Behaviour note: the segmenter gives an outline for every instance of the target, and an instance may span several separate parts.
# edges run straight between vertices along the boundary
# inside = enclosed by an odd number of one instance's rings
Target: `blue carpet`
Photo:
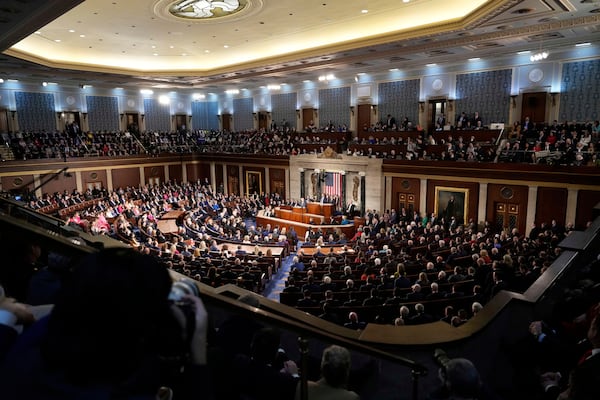
[[[278,271],[273,275],[271,280],[266,286],[263,292],[263,296],[275,301],[279,302],[279,295],[285,287],[285,282],[288,278],[291,267],[295,253],[290,253],[290,255],[282,260],[282,264]]]
[[[271,280],[267,283],[263,292],[263,296],[275,301],[279,302],[279,295],[285,287],[285,281],[287,280],[293,262],[293,258],[297,253],[289,253],[291,254],[282,260],[282,264],[277,272],[273,275]],[[256,227],[255,219],[251,218],[246,218],[244,221],[247,227],[253,226]],[[302,243],[298,243],[298,247],[300,247]]]

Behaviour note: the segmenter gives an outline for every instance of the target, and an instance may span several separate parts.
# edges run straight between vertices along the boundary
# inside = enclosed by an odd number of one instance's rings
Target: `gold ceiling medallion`
[[[177,17],[192,19],[212,19],[226,17],[237,13],[243,10],[249,3],[245,0],[181,0],[171,5],[168,12]]]

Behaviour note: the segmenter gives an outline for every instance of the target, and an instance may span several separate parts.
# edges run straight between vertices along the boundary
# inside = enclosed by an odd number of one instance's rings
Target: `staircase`
[[[0,160],[3,161],[10,161],[15,160],[14,154],[13,153],[9,146],[5,144],[1,144],[3,145],[0,145]]]

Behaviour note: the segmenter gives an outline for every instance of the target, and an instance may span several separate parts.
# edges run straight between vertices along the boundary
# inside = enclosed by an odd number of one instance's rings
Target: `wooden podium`
[[[327,220],[334,214],[335,210],[335,205],[330,203],[324,203],[322,204],[318,202],[307,202],[307,212],[310,214],[323,215]]]

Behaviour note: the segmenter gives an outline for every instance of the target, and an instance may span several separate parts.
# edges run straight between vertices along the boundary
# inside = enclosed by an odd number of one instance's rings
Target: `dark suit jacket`
[[[595,400],[600,399],[600,386],[597,381],[600,377],[600,353],[592,356],[576,367],[572,374],[571,391],[572,400]]]

